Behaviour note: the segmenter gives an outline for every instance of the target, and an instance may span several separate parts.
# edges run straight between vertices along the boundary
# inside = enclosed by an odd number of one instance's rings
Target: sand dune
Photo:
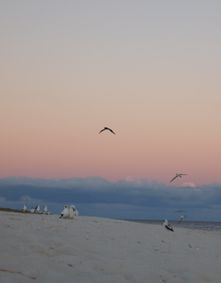
[[[174,232],[167,231],[163,226],[89,217],[79,217],[73,220],[60,219],[54,215],[36,215],[4,212],[0,212],[0,223],[1,227],[0,240],[0,282],[9,283],[16,282],[67,283],[71,282],[84,283],[107,283],[111,282],[120,283],[179,283],[183,282],[196,283],[211,282],[209,283],[221,283],[221,274],[220,270],[221,258],[220,232],[211,232],[176,228]]]

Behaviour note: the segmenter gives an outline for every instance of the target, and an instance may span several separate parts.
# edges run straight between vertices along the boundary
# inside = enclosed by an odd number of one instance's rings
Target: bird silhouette
[[[166,229],[171,231],[174,232],[173,226],[170,224],[169,224],[167,219],[166,218],[163,224],[163,225]]]
[[[99,133],[99,134],[106,130],[110,131],[112,134],[116,134],[115,133],[112,129],[108,127],[104,127]]]
[[[176,173],[176,174],[170,181],[170,183],[174,181],[175,179],[179,177],[179,178],[183,178],[181,177],[187,175],[187,174],[180,173]]]

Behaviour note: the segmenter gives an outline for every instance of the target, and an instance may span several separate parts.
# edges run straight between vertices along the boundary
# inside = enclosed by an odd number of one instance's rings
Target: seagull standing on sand
[[[171,231],[174,232],[174,230],[171,224],[169,224],[167,219],[166,218],[163,224],[163,225],[166,229]]]
[[[183,178],[181,177],[187,175],[187,174],[180,173],[176,173],[176,177],[175,175],[170,181],[170,183],[174,181],[175,179],[179,177],[179,178]]]
[[[112,134],[116,134],[115,133],[112,129],[108,127],[104,127],[99,133],[99,134],[106,130],[110,131]]]
[[[24,203],[23,212],[27,212],[28,210],[26,205]]]

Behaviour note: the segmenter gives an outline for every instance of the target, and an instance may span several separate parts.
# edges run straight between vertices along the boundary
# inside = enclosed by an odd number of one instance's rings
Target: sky
[[[112,182],[145,180],[167,184],[176,172],[188,173],[186,177],[175,181],[176,185],[181,186],[186,183],[196,186],[221,183],[221,132],[220,128],[221,116],[221,77],[221,19],[220,14],[221,2],[217,0],[189,0],[185,1],[169,0],[144,1],[120,0],[107,1],[103,0],[52,0],[0,0],[0,127],[1,131],[0,146],[0,178],[8,178],[13,176],[52,179],[100,177]],[[109,126],[115,131],[116,135],[105,132],[99,135],[98,132],[105,126]]]

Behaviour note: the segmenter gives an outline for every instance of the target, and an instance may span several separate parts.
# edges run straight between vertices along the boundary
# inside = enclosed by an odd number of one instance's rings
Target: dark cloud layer
[[[139,181],[125,181],[111,182],[101,178],[80,178],[60,180],[51,180],[24,178],[9,178],[7,179],[0,179],[0,206],[9,207],[7,206],[18,208],[23,206],[23,203],[33,206],[37,204],[47,204],[54,213],[58,213],[65,203],[73,203],[77,205],[82,215],[90,215],[120,218],[137,218],[160,219],[166,217],[172,219],[177,219],[181,214],[185,214],[190,220],[221,220],[221,185],[217,184],[198,187],[187,186],[177,187],[167,185],[155,182],[151,182],[143,180]]]

